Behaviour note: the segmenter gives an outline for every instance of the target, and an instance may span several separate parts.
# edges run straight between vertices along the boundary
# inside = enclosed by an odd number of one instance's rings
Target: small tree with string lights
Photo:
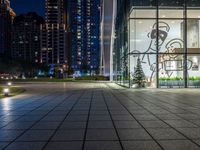
[[[137,64],[135,68],[135,70],[133,76],[133,84],[136,84],[138,88],[146,87],[145,86],[146,80],[145,79],[145,75],[143,71],[140,59],[138,57],[137,62]]]

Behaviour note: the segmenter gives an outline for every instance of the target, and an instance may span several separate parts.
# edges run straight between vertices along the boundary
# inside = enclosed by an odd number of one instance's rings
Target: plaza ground
[[[67,83],[49,83],[25,84],[19,85],[27,90],[24,93],[15,97],[4,98],[0,100],[0,149],[17,150],[38,150],[42,149],[49,150],[141,150],[200,150],[200,89],[144,89],[138,90],[122,88],[113,83],[87,83],[69,82]]]

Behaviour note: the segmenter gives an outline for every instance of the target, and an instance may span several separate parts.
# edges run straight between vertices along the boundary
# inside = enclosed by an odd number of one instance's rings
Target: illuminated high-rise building
[[[45,23],[41,28],[41,38],[42,36],[41,45],[41,61],[39,62],[46,64],[51,65],[49,64],[58,65],[62,65],[66,63],[67,63],[67,57],[66,38],[66,1],[64,0],[45,0]]]
[[[0,0],[0,54],[3,55],[1,54],[5,54],[9,56],[10,56],[11,52],[11,27],[14,16],[15,18],[15,14],[14,12],[10,6],[10,1],[8,0]]]
[[[102,15],[101,24],[101,61],[100,70],[100,74],[106,76],[110,76],[110,80],[112,80],[113,74],[113,64],[112,62],[113,58],[113,54],[112,52],[114,44],[115,32],[114,33],[115,25],[116,6],[116,0],[102,0],[101,6],[102,10],[101,17]]]
[[[12,54],[12,58],[16,59],[17,60],[25,61],[31,63],[39,63],[40,53],[40,25],[44,22],[42,17],[37,15],[37,13],[33,12],[29,12],[29,13],[18,15],[20,16],[15,17],[14,22],[13,20],[12,35],[12,51],[11,49]]]
[[[69,24],[71,35],[70,34],[71,42],[71,50],[70,55],[71,61],[70,68],[73,72],[78,73],[90,74],[97,73],[99,70],[100,58],[100,0],[68,0],[69,5],[68,9],[69,15]]]

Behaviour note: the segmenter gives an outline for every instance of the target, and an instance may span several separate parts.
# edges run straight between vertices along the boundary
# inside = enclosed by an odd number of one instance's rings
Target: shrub
[[[101,76],[82,76],[80,77],[76,77],[75,80],[91,80],[96,81],[94,80],[103,81],[108,81],[109,79],[109,77]]]

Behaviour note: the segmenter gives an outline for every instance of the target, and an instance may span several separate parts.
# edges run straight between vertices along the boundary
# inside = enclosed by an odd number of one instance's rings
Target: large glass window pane
[[[190,54],[190,56],[189,54],[187,58],[188,60],[188,86],[193,87],[200,87],[200,55],[194,54]]]
[[[200,21],[199,19],[195,19],[195,18],[193,19],[189,19],[187,23],[187,52],[190,53],[200,53]]]
[[[188,9],[187,12],[187,18],[195,18],[200,19],[200,7],[198,8],[192,9]]]
[[[185,69],[184,68],[184,59],[183,55],[176,55],[176,57],[172,57],[168,54],[160,54],[159,57],[159,86],[162,87],[184,87],[184,82],[183,73]]]
[[[183,20],[174,20],[176,19],[170,20],[167,19],[163,20],[159,20],[159,38],[158,36],[159,42],[159,52],[162,53],[168,54],[169,53],[184,53],[184,41],[183,43],[184,35],[184,25]]]
[[[120,72],[121,76],[122,84],[123,85],[127,87],[129,87],[129,61],[128,56],[124,56],[126,57],[122,57],[121,60],[121,74]]]
[[[119,51],[121,51],[118,54],[117,58],[118,57],[117,63],[119,64],[115,67],[117,67],[117,73],[116,71],[117,79],[118,83],[127,87],[129,87],[129,57],[127,53],[128,53],[127,50],[127,46],[123,47],[125,46],[122,46]]]
[[[137,66],[139,60],[141,65],[141,66],[140,70],[141,68],[144,74],[145,86],[145,87],[156,88],[156,68],[157,70],[156,63],[156,55],[154,54],[143,54],[135,53],[130,56],[130,70],[131,82],[131,86],[134,87],[135,87],[134,81],[133,80],[134,74],[137,70],[138,69]]]
[[[159,25],[157,25],[155,20],[144,20],[140,19],[142,20],[131,20],[130,27],[130,50],[132,54],[132,52],[145,53],[157,53],[157,49],[159,53],[184,53],[184,49],[183,44],[184,46],[183,38],[184,34],[183,31],[183,20],[161,20],[159,21]],[[158,36],[158,41],[159,43],[157,48],[157,46],[157,26],[159,31]]]
[[[156,18],[156,9],[133,9],[133,11],[131,13],[130,18]]]
[[[183,18],[183,9],[169,8],[171,9],[159,9],[159,18]]]
[[[136,52],[143,53],[156,53],[156,29],[157,25],[156,24],[156,20],[148,19],[136,19],[138,20],[131,19],[130,24],[130,51],[133,52],[138,51]]]
[[[141,62],[141,66],[144,73],[145,78],[147,87],[156,87],[156,60],[157,46],[156,29],[157,27],[156,20],[152,19],[131,19],[130,24],[130,72],[130,76],[133,77],[134,73],[136,70],[136,66],[139,60]],[[134,82],[131,82],[133,87],[134,86]]]

